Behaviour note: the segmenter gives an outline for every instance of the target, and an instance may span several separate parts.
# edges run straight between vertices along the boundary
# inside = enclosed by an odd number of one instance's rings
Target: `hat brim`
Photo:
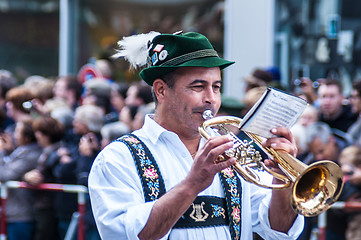
[[[235,63],[235,62],[225,60],[221,58],[217,57],[207,57],[205,58],[193,59],[183,63],[176,66],[151,66],[142,70],[140,73],[141,78],[149,85],[152,86],[155,79],[156,79],[181,67],[205,67],[210,68],[215,67],[219,67],[221,70]]]

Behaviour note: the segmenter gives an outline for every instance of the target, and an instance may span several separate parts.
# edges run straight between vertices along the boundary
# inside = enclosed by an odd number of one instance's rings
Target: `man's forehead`
[[[319,136],[315,136],[312,141],[311,140],[310,147],[312,147],[314,149],[323,149],[329,146],[332,142],[330,138],[326,141],[328,142],[323,142]]]
[[[314,147],[315,148],[319,148],[323,147],[324,144],[320,137],[316,136],[315,136],[310,143],[310,145]]]
[[[338,86],[336,85],[321,85],[318,90],[319,94],[323,95],[324,94],[333,93],[342,94]]]

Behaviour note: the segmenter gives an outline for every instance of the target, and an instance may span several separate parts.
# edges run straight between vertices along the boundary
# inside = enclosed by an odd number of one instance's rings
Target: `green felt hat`
[[[141,78],[148,84],[152,86],[155,79],[156,79],[181,67],[220,67],[221,70],[233,64],[235,62],[228,61],[221,58],[218,55],[207,38],[201,34],[193,32],[181,34],[162,34],[155,37],[150,44],[147,63],[148,67],[142,70],[140,73]]]

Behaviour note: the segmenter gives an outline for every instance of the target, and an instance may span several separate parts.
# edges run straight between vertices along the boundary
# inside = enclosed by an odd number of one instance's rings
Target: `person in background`
[[[45,78],[38,76],[41,79],[26,82],[23,84],[24,88],[30,89],[34,97],[31,101],[27,102],[26,102],[24,106],[26,106],[33,116],[35,118],[39,116],[40,115],[44,115],[49,114],[47,110],[44,106],[48,100],[53,99],[54,96],[53,91],[55,83],[55,81],[54,80]]]
[[[130,85],[127,91],[127,96],[125,99],[125,105],[122,109],[119,115],[119,121],[126,123],[130,128],[135,130],[133,126],[133,122],[135,117],[138,112],[139,109],[143,106],[151,106],[150,104],[153,102],[152,91],[150,86],[145,84],[141,82],[137,82]],[[144,118],[144,114],[140,113],[138,116],[142,119]],[[138,121],[139,123],[139,118]],[[138,127],[140,126],[135,126]]]
[[[353,202],[361,202],[361,147],[357,145],[352,145],[343,149],[340,154],[339,161],[344,177],[345,182],[343,187],[348,190],[345,197],[346,201]],[[358,212],[348,212],[349,216],[347,220],[347,227],[345,235],[345,240],[356,240],[361,239],[361,230],[360,226],[361,222],[361,214]]]
[[[148,66],[139,74],[148,85],[152,86],[156,104],[155,114],[147,115],[143,127],[131,135],[113,142],[103,149],[94,162],[89,177],[89,190],[94,214],[101,237],[105,239],[235,239],[248,240],[252,238],[252,232],[257,232],[263,237],[280,240],[296,238],[303,228],[303,217],[296,214],[291,208],[289,200],[290,189],[267,192],[244,181],[229,167],[235,163],[234,157],[219,163],[216,159],[233,145],[233,140],[226,136],[216,136],[206,141],[201,140],[198,128],[204,120],[202,115],[205,110],[211,110],[215,117],[221,105],[221,89],[222,85],[221,70],[234,63],[220,58],[206,37],[198,33],[189,33],[136,35],[120,42],[123,50],[117,56],[122,56],[134,63],[131,59],[141,54],[130,54],[127,50],[127,43],[141,43],[138,49],[144,49],[142,63]],[[272,147],[295,155],[297,150],[290,132],[287,128],[275,128],[272,133],[282,137],[269,139],[264,142],[264,146]],[[182,221],[183,217],[187,219],[176,228],[177,220]],[[269,166],[276,167],[271,161],[266,161]],[[225,201],[229,201],[231,208],[227,209]],[[219,222],[210,224],[211,219]],[[226,220],[226,210],[230,218]]]
[[[55,98],[59,98],[65,100],[65,101],[71,109],[75,110],[75,108],[79,106],[82,92],[82,87],[83,89],[81,82],[76,78],[78,77],[74,76],[68,75],[70,76],[62,76],[57,79],[54,88],[54,96]]]
[[[153,102],[152,92],[150,86],[145,84],[142,82],[137,82],[139,83],[135,83],[130,86],[129,87],[127,91],[127,96],[125,99],[125,104],[128,106],[137,106],[146,105],[152,102]]]
[[[59,160],[57,153],[57,151],[61,145],[61,141],[64,135],[65,130],[63,125],[55,119],[48,116],[43,116],[34,120],[33,127],[38,144],[43,148],[42,152],[38,160],[36,168],[28,172],[24,175],[24,179],[29,185],[36,186],[42,183],[55,183],[55,179],[53,172],[54,167],[58,164]],[[34,240],[38,240],[59,239],[57,228],[57,220],[55,212],[55,204],[54,200],[55,196],[54,192],[48,191],[34,191],[35,201],[34,205],[36,226],[35,235]]]
[[[74,130],[77,134],[81,135],[78,148],[79,156],[75,158],[76,162],[76,175],[77,183],[88,187],[88,176],[92,165],[94,160],[98,154],[100,150],[101,136],[100,132],[103,126],[104,114],[101,112],[99,107],[91,105],[83,105],[76,110],[74,118]],[[91,208],[89,196],[86,196],[86,210],[85,214],[86,230],[86,239],[93,240],[100,240],[100,237],[96,227],[95,222]],[[74,159],[74,156],[71,157]]]
[[[1,107],[5,107],[5,100],[7,92],[12,88],[17,86],[17,80],[16,80],[11,72],[6,70],[0,70],[0,105]]]
[[[233,97],[222,95],[221,98],[221,105],[218,115],[228,115],[232,116],[241,117],[242,111],[244,110],[244,106],[243,102]]]
[[[304,163],[309,164],[317,161],[324,160],[329,160],[333,161],[337,163],[338,158],[340,153],[343,149],[349,145],[349,142],[341,138],[336,137],[332,132],[332,130],[329,125],[323,122],[318,121],[312,124],[311,124],[306,127],[306,134],[307,132],[306,140],[307,146],[309,153],[305,158],[301,159]]]
[[[115,90],[111,88],[115,85],[114,84],[104,79],[99,79],[95,78],[95,79],[88,80],[85,84],[85,92],[82,104],[84,105],[89,104],[94,105],[101,108],[104,114],[104,123],[117,122],[119,117],[118,114],[112,105],[111,100],[111,95]]]
[[[104,125],[101,129],[100,134],[101,132],[101,149],[102,149],[110,143],[120,137],[131,132],[128,126],[125,124],[121,122],[112,122],[114,123],[109,123]]]
[[[99,107],[92,105],[83,105],[76,108],[73,123],[73,141],[58,149],[57,153],[60,157],[59,164],[54,167],[53,173],[58,183],[67,184],[81,184],[87,186],[88,175],[94,159],[100,149],[99,147],[101,140],[100,130],[103,125],[104,118],[104,114]],[[59,192],[56,196],[56,209],[59,220],[59,230],[61,239],[63,239],[70,223],[72,215],[77,210],[77,204],[76,195],[68,193]],[[86,221],[87,234],[93,235],[97,235],[93,217],[90,209],[89,202],[87,202]]]
[[[122,109],[125,105],[125,100],[129,85],[128,83],[113,83],[112,87],[111,96],[110,100],[113,107],[117,113],[118,114],[120,113]]]
[[[267,87],[266,86],[262,86],[260,87],[256,87],[251,89],[246,92],[244,97],[242,100],[244,107],[241,113],[241,115],[243,118],[252,107],[260,98],[264,93],[267,89]]]
[[[342,87],[339,81],[333,80],[328,79],[318,87],[318,97],[320,101],[319,114],[319,120],[326,123],[331,127],[334,134],[342,136],[347,133],[348,129],[357,119],[358,115],[352,112],[350,105],[344,105],[345,98],[342,92]]]
[[[307,151],[301,156],[297,156],[298,159],[309,165],[315,162],[323,160],[329,160],[338,163],[340,152],[350,144],[343,139],[336,136],[333,134],[329,125],[323,122],[318,121],[309,125],[305,128],[306,136]],[[338,240],[344,239],[344,236],[346,227],[347,215],[343,212],[338,210],[330,209],[327,214],[327,230],[326,228],[327,239]],[[308,240],[313,229],[317,227],[317,217],[305,217],[305,228],[298,240]],[[346,195],[342,192],[339,201],[345,200],[343,195]]]
[[[25,173],[36,167],[38,159],[42,151],[41,147],[37,144],[31,121],[27,120],[23,120],[16,123],[14,132],[15,148],[10,155],[7,155],[2,147],[4,139],[0,137],[0,151],[1,155],[0,160],[0,182],[11,181],[22,181]],[[6,208],[7,230],[7,234],[8,240],[33,240],[33,236],[35,228],[34,213],[33,204],[34,204],[31,190],[27,189],[9,189],[8,194]]]
[[[135,115],[131,123],[131,131],[137,130],[141,128],[143,126],[145,118],[146,115],[154,113],[155,109],[154,102],[153,102],[146,105],[139,106]]]
[[[257,68],[251,73],[252,74],[243,79],[246,81],[246,85],[245,92],[246,92],[253,88],[260,87],[266,87],[270,85],[273,80],[273,78],[272,74],[264,70]]]
[[[105,59],[96,59],[94,63],[97,70],[99,70],[99,71],[104,79],[106,80],[110,80],[112,79],[113,71],[113,67],[110,60]]]
[[[111,104],[110,100],[111,90],[111,83],[103,79],[94,78],[89,80],[84,83],[84,91],[82,105],[91,104],[100,107],[105,115],[109,114],[111,110]],[[113,119],[109,119],[109,121],[115,121],[118,119],[114,118]]]
[[[119,115],[125,105],[125,100],[128,88],[129,88],[129,84],[125,82],[115,83],[115,81],[112,85],[110,97],[111,110],[110,113],[105,116],[106,120],[105,119],[105,123],[115,122],[119,120]]]
[[[350,135],[352,143],[353,144],[361,146],[361,80],[360,80],[353,82],[353,88],[350,95],[349,100],[350,98],[350,103],[352,110],[353,113],[358,115],[357,121],[352,124],[349,128],[347,132]]]
[[[31,113],[30,109],[24,107],[24,103],[31,101],[34,97],[31,91],[22,86],[18,86],[11,89],[7,92],[5,100],[6,100],[6,112],[9,117],[14,120],[15,124],[9,125],[1,135],[3,142],[3,150],[7,149],[6,150],[8,155],[13,151],[15,146],[14,139],[14,133],[17,122],[24,121],[31,121],[32,119]]]
[[[316,86],[313,81],[309,78],[305,77],[302,77],[301,76],[299,85],[297,86],[299,90],[299,92],[296,92],[296,94],[303,98],[311,105],[317,108],[319,108],[320,104],[320,100],[319,100],[315,86]],[[320,84],[320,82],[324,82],[324,80],[319,79],[316,84]]]
[[[294,126],[291,128],[291,132],[292,132],[295,138],[298,148],[298,153],[297,158],[301,160],[305,157],[304,156],[308,154],[308,147],[306,142],[307,132],[307,127],[312,124],[317,122],[318,120],[318,110],[312,105],[308,105],[305,109],[301,116]]]
[[[270,86],[275,88],[282,89],[283,89],[282,83],[282,79],[281,72],[279,68],[280,67],[274,66],[271,66],[264,68],[264,70],[272,75],[272,80],[270,84]]]
[[[0,108],[1,114],[5,113],[5,117],[4,115],[3,118],[4,120],[0,122],[0,127],[2,133],[9,125],[15,124],[14,123],[14,121],[10,117],[6,115],[6,107],[5,109],[6,100],[5,100],[7,92],[12,88],[16,86],[17,86],[17,81],[13,76],[13,75],[10,71],[4,70],[0,70]]]
[[[27,120],[32,120],[32,116],[30,114],[30,109],[26,108],[23,104],[30,101],[34,98],[34,96],[31,91],[26,88],[23,86],[18,86],[11,89],[7,92],[5,100],[6,100],[6,108],[8,116],[12,118],[15,122]],[[14,124],[13,126],[9,126],[5,131],[7,131],[12,132],[15,126]]]

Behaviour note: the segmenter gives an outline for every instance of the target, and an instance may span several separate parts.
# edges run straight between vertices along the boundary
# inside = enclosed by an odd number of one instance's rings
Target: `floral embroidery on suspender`
[[[220,176],[223,187],[225,191],[227,205],[229,216],[229,220],[231,235],[232,239],[240,239],[241,227],[241,210],[240,195],[242,192],[241,183],[238,177],[234,172],[233,168],[229,167],[221,171]]]
[[[145,147],[143,142],[138,139],[135,135],[130,134],[123,137],[115,141],[120,141],[125,143],[130,150],[135,160],[139,176],[141,176],[140,180],[141,178],[145,199],[146,197],[146,202],[152,201],[157,199],[165,193],[165,189],[164,182],[157,165],[155,163],[154,158],[150,152],[147,147]]]

